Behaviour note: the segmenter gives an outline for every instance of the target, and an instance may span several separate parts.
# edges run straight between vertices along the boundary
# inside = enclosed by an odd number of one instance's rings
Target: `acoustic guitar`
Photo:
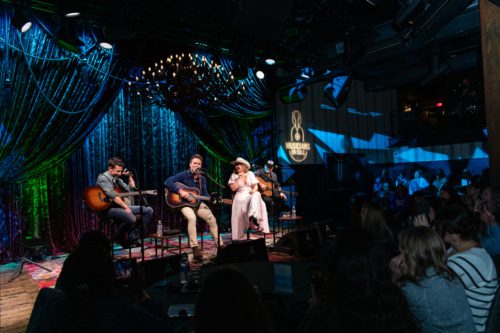
[[[99,186],[94,186],[84,189],[84,200],[91,210],[98,212],[102,211],[106,209],[111,205],[112,201],[106,195]],[[119,197],[127,197],[132,196],[139,195],[139,191],[131,192],[121,192],[120,188],[116,187],[114,189]],[[157,195],[157,190],[145,190],[140,192],[141,194],[152,195]]]
[[[189,197],[190,198],[186,199],[180,196],[180,194],[173,192],[167,190],[169,189],[165,189],[165,196],[166,202],[169,207],[175,208],[186,207],[184,206],[196,207],[203,201],[209,201],[214,204],[221,203],[231,205],[232,201],[231,199],[213,198],[208,196],[204,196],[200,195],[200,190],[197,188],[192,188],[185,185],[177,182],[176,185],[181,189],[189,193]]]
[[[272,197],[272,192],[273,186],[271,181],[265,181],[262,177],[258,176],[256,176],[257,180],[263,185],[264,185],[264,189],[262,189],[259,185],[259,190],[263,196],[270,197]],[[281,187],[278,187],[273,189],[283,193],[287,195],[294,196],[294,197],[298,196],[298,192],[293,192],[282,190]]]

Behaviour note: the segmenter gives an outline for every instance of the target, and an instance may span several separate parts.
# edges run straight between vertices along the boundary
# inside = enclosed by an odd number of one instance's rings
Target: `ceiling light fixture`
[[[197,54],[185,53],[170,56],[161,60],[145,70],[128,84],[130,91],[143,97],[146,101],[175,110],[187,105],[198,106],[207,106],[214,103],[232,103],[245,91],[244,81],[239,82],[228,69],[202,55]]]

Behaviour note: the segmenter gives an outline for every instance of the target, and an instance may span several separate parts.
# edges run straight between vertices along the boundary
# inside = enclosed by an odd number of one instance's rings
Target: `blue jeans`
[[[140,206],[130,206],[131,211],[132,209],[132,214],[128,214],[123,208],[114,207],[109,209],[106,214],[107,218],[114,220],[117,226],[116,237],[117,241],[121,243],[128,238],[130,242],[139,239],[140,235],[140,230],[136,224],[135,226],[136,219],[136,215],[140,215]],[[152,207],[143,207],[143,219],[144,227],[146,227],[153,216],[154,211]],[[125,236],[128,232],[128,237]]]

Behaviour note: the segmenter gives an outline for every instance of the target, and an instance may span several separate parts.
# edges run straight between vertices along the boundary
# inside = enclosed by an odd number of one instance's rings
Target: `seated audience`
[[[425,177],[423,177],[422,172],[421,170],[416,170],[414,174],[414,178],[410,181],[409,186],[409,193],[411,196],[415,192],[428,188],[430,184],[429,183]]]
[[[345,332],[356,333],[360,332],[381,333],[408,333],[419,332],[418,324],[409,310],[405,297],[399,288],[392,282],[386,259],[386,255],[384,249],[374,241],[371,234],[364,230],[355,229],[344,231],[338,238],[338,242],[326,273],[326,285],[320,290],[325,290],[324,294],[317,295],[317,300],[311,307],[298,330],[305,333],[314,332]]]
[[[447,214],[448,218],[443,218],[444,214],[439,214],[441,224],[445,242],[451,245],[449,252],[448,265],[457,275],[465,288],[467,296],[472,312],[477,331],[482,333],[485,329],[485,325],[498,283],[496,269],[493,261],[491,257],[485,249],[480,247],[480,240],[484,232],[485,225],[476,215],[471,212],[462,210],[454,207],[450,207],[445,209],[452,210]]]
[[[381,174],[380,176],[376,178],[373,187],[373,192],[376,193],[382,190],[383,190],[384,185],[385,183],[389,184],[391,183],[391,179],[389,178],[388,171],[385,167],[383,170],[382,168]]]
[[[482,221],[487,225],[485,233],[481,239],[481,244],[492,257],[500,255],[500,227],[499,223],[500,215],[500,191],[493,191],[491,194],[490,200],[482,205],[480,209],[480,217]]]
[[[246,333],[260,332],[265,333],[272,332],[270,320],[264,306],[261,298],[250,281],[240,272],[233,268],[229,267],[222,267],[215,270],[208,275],[196,302],[195,309],[195,333],[201,333],[208,332],[226,333],[241,332]]]
[[[141,332],[173,332],[173,328],[165,316],[157,316],[147,310],[138,302],[134,303],[128,299],[117,296],[115,292],[115,271],[113,262],[109,254],[101,248],[93,246],[87,246],[79,249],[69,255],[64,264],[65,276],[58,289],[43,288],[38,295],[28,326],[27,332]]]
[[[376,203],[370,202],[365,202],[361,210],[360,219],[360,227],[364,230],[368,231],[373,237],[374,241],[384,246],[389,253],[393,255],[397,253],[397,245],[393,238],[393,233],[389,227],[387,223],[385,215],[383,210]]]
[[[433,182],[433,185],[436,190],[436,193],[438,197],[440,196],[440,192],[442,187],[448,182],[448,180],[442,169],[439,169],[439,170]]]
[[[412,312],[420,324],[423,333],[439,332],[460,333],[474,333],[475,329],[471,311],[468,305],[464,289],[459,280],[454,273],[446,264],[446,251],[444,243],[438,234],[429,227],[420,226],[406,229],[399,234],[399,241],[401,254],[390,262],[393,271],[395,280],[400,284]]]

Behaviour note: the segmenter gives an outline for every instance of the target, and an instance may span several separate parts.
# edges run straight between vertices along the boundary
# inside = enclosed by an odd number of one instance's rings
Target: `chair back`
[[[486,325],[485,333],[496,333],[500,332],[500,285],[496,290],[494,298],[491,305]]]

